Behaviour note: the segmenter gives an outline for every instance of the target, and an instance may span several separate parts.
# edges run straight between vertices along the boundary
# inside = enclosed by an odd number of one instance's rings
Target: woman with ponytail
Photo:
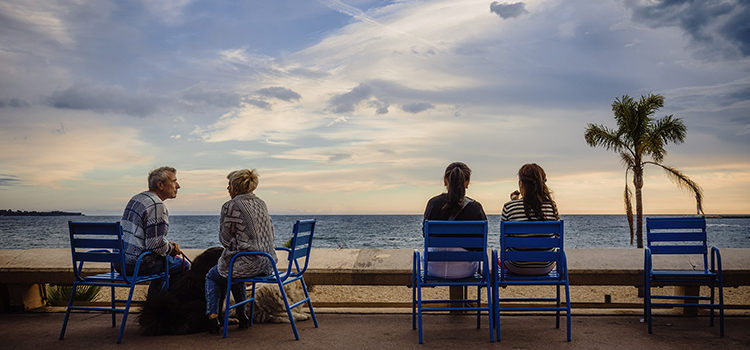
[[[461,221],[488,220],[481,204],[465,195],[470,182],[471,170],[467,165],[461,162],[453,162],[446,168],[443,181],[448,192],[431,198],[427,204],[424,215],[424,220],[456,220]],[[427,274],[434,277],[447,278],[464,278],[473,275],[477,270],[478,266],[472,263],[464,262],[430,262],[427,268]]]
[[[266,252],[276,260],[273,225],[265,203],[253,193],[259,182],[257,171],[245,169],[229,173],[227,189],[231,199],[223,204],[221,211],[219,233],[219,240],[224,248],[218,263],[207,273],[205,286],[207,307],[206,311],[209,321],[209,331],[213,333],[219,333],[220,323],[218,319],[219,303],[226,287],[230,259],[237,253],[244,251]],[[248,277],[273,274],[273,263],[265,257],[257,255],[244,255],[235,260],[232,278]],[[235,302],[245,300],[245,285],[238,282],[231,287]],[[250,326],[249,319],[243,307],[236,310],[240,328],[246,328]]]
[[[518,172],[519,182],[519,189],[510,194],[511,201],[504,204],[501,219],[503,221],[553,220],[560,220],[556,205],[551,196],[551,192],[546,184],[546,173],[538,164],[524,164]],[[528,262],[506,261],[505,267],[512,273],[526,275],[547,275],[555,266],[554,262]]]

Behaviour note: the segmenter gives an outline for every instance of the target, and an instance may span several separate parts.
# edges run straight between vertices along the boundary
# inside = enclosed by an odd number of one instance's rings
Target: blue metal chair
[[[564,247],[564,222],[560,221],[502,221],[500,229],[500,257],[498,261],[498,252],[493,250],[492,254],[493,268],[493,295],[494,309],[496,318],[495,323],[498,342],[501,338],[500,314],[504,312],[554,311],[556,316],[556,328],[560,327],[560,312],[565,311],[567,320],[567,341],[571,341],[571,311],[567,262]],[[525,285],[529,286],[548,285],[556,285],[556,298],[500,298],[499,288],[511,285]],[[554,262],[556,267],[546,275],[534,276],[512,274],[505,266],[505,261],[532,262]],[[565,287],[565,305],[561,305],[560,292],[561,285]],[[502,303],[512,303],[502,307]]]
[[[290,248],[276,247],[276,251],[286,251],[288,256],[288,262],[285,270],[280,273],[270,254],[263,252],[241,252],[234,255],[230,261],[226,288],[223,338],[226,338],[228,333],[228,318],[229,310],[243,306],[250,302],[249,320],[252,327],[256,285],[260,283],[272,283],[278,285],[290,322],[296,340],[300,339],[291,309],[306,302],[309,309],[316,328],[318,328],[318,324],[303,275],[307,268],[310,260],[310,255],[316,220],[311,220],[298,220],[294,225]],[[270,260],[274,271],[272,275],[243,278],[232,278],[234,262],[238,257],[248,255],[260,255]],[[243,301],[230,305],[230,287],[236,283],[253,283],[251,295]],[[304,299],[290,305],[283,286],[298,280],[301,282],[305,295]]]
[[[422,323],[422,316],[424,312],[467,311],[477,311],[477,328],[480,328],[481,312],[487,312],[489,320],[490,341],[494,343],[492,302],[490,302],[491,286],[490,271],[487,250],[487,221],[424,221],[424,243],[423,260],[419,250],[415,250],[413,256],[413,263],[412,286],[413,291],[412,308],[412,329],[418,329],[419,343],[423,344]],[[481,268],[472,276],[460,279],[446,279],[433,277],[428,274],[428,267],[430,262],[466,262],[475,263]],[[421,291],[423,287],[458,286],[464,287],[477,286],[477,299],[452,299],[424,300]],[[486,288],[488,299],[487,304],[483,306],[481,300],[481,289]],[[443,248],[455,248],[450,250]],[[436,306],[430,305],[441,304]]]
[[[652,334],[652,310],[653,306],[664,307],[691,307],[710,308],[710,326],[714,325],[714,310],[719,307],[720,329],[720,335],[724,337],[724,314],[722,269],[720,251],[715,247],[710,247],[711,260],[710,269],[708,263],[708,252],[705,216],[687,216],[685,217],[647,217],[647,246],[644,251],[644,316],[648,324],[648,333]],[[690,266],[690,270],[676,270],[654,269],[652,257],[658,254],[702,255],[703,266]],[[679,286],[692,285],[697,287],[710,286],[710,296],[692,295],[651,295],[651,287],[664,285]],[[664,299],[683,300],[683,303],[654,303],[651,299]],[[719,288],[719,303],[715,304],[715,287]],[[701,299],[710,302],[701,304]]]
[[[139,276],[140,263],[146,255],[155,253],[148,251],[144,252],[138,257],[133,274],[129,277],[126,272],[120,274],[115,269],[115,265],[125,267],[125,258],[122,237],[122,229],[119,222],[112,223],[96,222],[69,222],[69,228],[73,266],[75,278],[59,338],[61,341],[64,337],[71,310],[86,310],[107,311],[112,313],[112,327],[116,327],[115,312],[123,312],[121,324],[117,339],[117,343],[121,342],[131,304],[143,302],[132,300],[135,285],[164,278],[168,288],[169,278],[167,271],[168,264],[165,257],[165,268],[163,273]],[[111,288],[111,302],[109,307],[81,306],[73,306],[73,300],[77,286],[103,286]],[[84,262],[110,263],[110,272],[89,276],[82,276]],[[115,287],[129,287],[128,299],[115,299]],[[124,308],[117,308],[116,302],[125,302]]]

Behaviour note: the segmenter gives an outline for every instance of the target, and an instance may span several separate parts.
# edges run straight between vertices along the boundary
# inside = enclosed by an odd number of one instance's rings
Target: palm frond
[[[612,110],[614,114],[617,123],[620,130],[629,129],[630,126],[629,123],[632,119],[632,113],[634,109],[633,107],[635,103],[631,97],[627,95],[622,95],[624,96],[616,98],[612,105]]]
[[[648,95],[642,96],[638,104],[641,113],[646,116],[650,118],[650,116],[654,114],[659,108],[663,107],[664,103],[664,96],[657,94],[650,94]]]
[[[600,146],[605,148],[608,150],[612,149],[618,151],[625,147],[617,132],[602,125],[589,124],[584,135],[586,141],[588,145],[593,147]]]
[[[626,170],[625,182],[624,201],[627,220],[629,225],[630,239],[630,244],[632,247],[634,240],[634,225],[632,203],[632,193],[628,185],[628,172],[630,168]]]
[[[644,164],[651,164],[656,165],[664,169],[667,175],[671,180],[677,184],[679,188],[686,189],[692,191],[695,196],[697,208],[697,211],[702,214],[704,213],[702,205],[703,193],[702,189],[697,183],[692,180],[686,175],[679,170],[659,163],[653,162],[644,162]]]
[[[622,162],[626,165],[627,169],[633,168],[635,165],[635,161],[632,155],[625,152],[621,152],[620,154]],[[626,174],[626,184],[627,182],[627,172]]]
[[[683,143],[687,132],[686,127],[680,118],[676,118],[671,114],[653,122],[650,126],[647,139],[643,141],[645,147],[644,151],[652,156],[655,162],[661,162],[666,154],[665,145],[669,143]]]

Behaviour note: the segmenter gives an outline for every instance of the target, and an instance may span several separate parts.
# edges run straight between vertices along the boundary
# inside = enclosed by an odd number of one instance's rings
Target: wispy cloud
[[[165,100],[159,96],[155,96],[142,93],[133,94],[120,86],[78,84],[55,92],[46,100],[50,105],[56,108],[79,110],[89,110],[101,112],[121,113],[136,116],[147,116],[155,113]]]
[[[280,100],[289,102],[296,101],[300,100],[301,96],[293,90],[287,88],[281,87],[268,87],[256,91],[256,93],[262,96],[271,98],[275,98]]]
[[[5,187],[16,186],[22,184],[22,181],[16,176],[8,174],[0,174],[0,188]]]
[[[402,110],[406,112],[415,114],[421,112],[434,108],[433,104],[427,103],[422,102],[420,103],[415,103],[407,104],[402,106]]]

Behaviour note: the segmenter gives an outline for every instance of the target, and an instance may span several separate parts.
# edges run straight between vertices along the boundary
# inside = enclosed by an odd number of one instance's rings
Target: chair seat
[[[462,283],[482,283],[486,280],[484,276],[479,273],[475,273],[474,276],[462,278],[444,278],[426,275],[423,271],[420,274],[420,280],[424,283],[429,284],[430,282],[441,283],[449,282]]]
[[[121,274],[117,272],[112,273],[104,273],[88,276],[82,278],[84,282],[115,282],[130,283],[125,280]],[[135,283],[139,283],[153,280],[162,278],[164,276],[161,274],[153,274],[149,275],[143,275],[139,276],[135,279]]]
[[[521,280],[526,281],[538,280],[540,281],[561,280],[560,274],[555,270],[550,271],[547,275],[520,275],[511,273],[509,270],[505,269],[504,272],[504,278],[500,281],[512,281],[516,280],[521,281]]]

